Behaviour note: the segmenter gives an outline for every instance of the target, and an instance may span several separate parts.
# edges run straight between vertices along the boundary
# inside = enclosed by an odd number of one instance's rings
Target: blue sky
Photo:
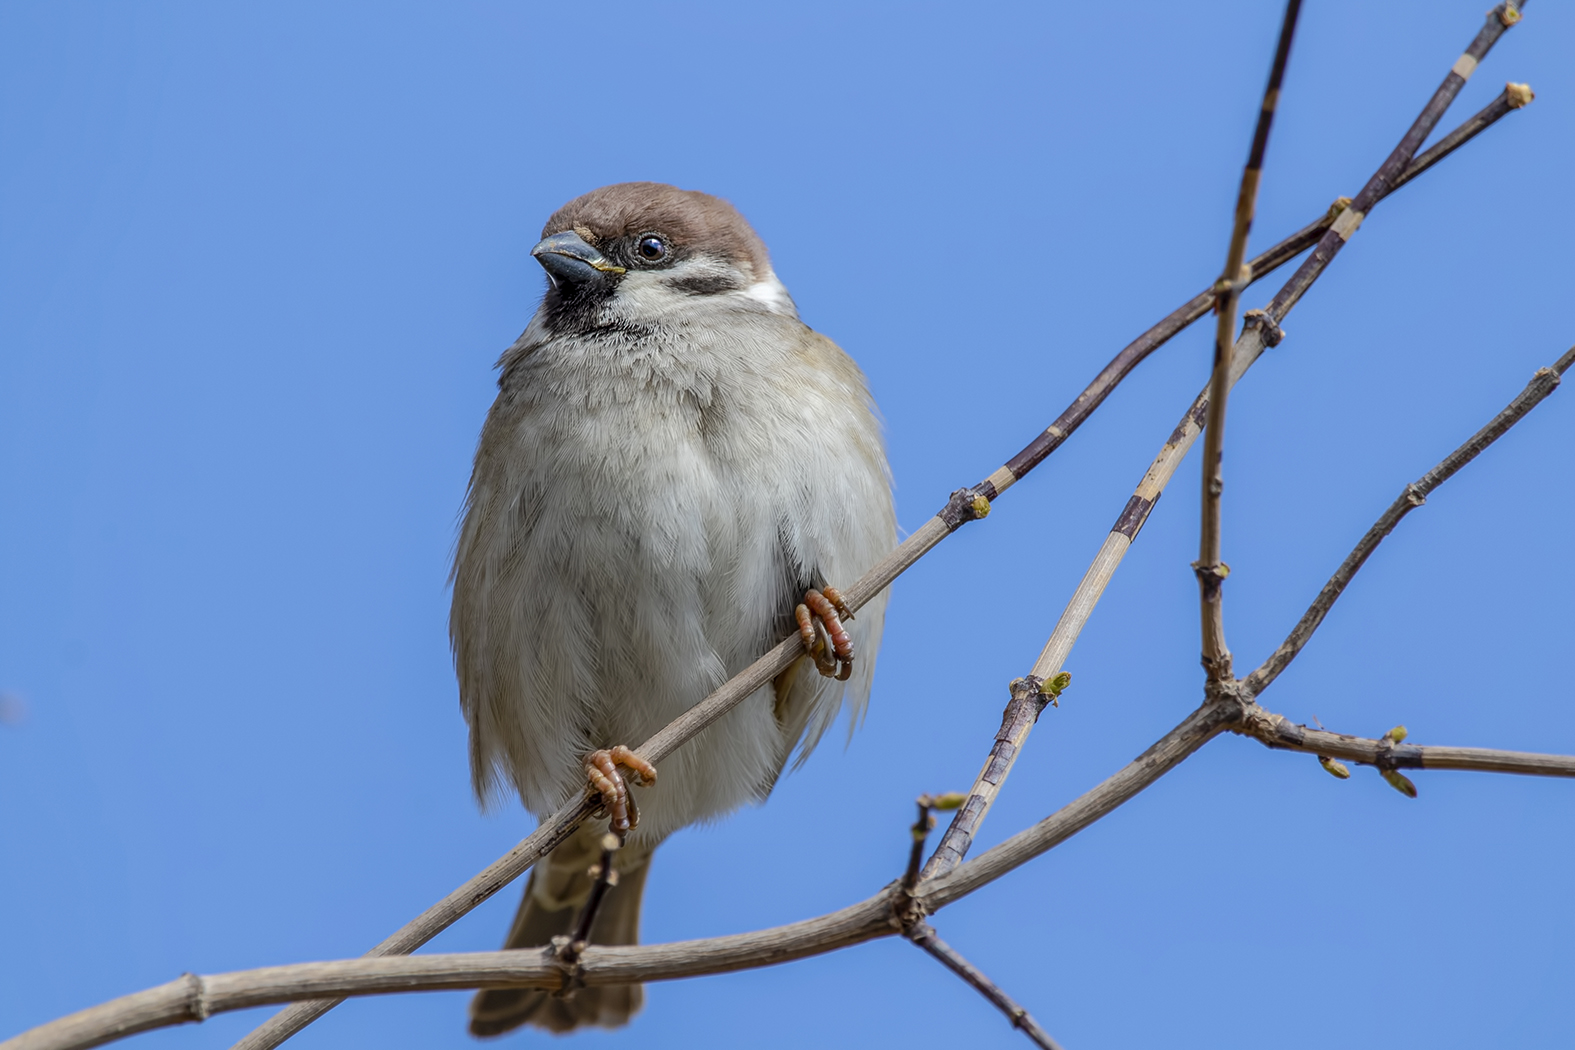
[[[447,563],[474,440],[494,388],[493,360],[527,322],[544,282],[528,251],[546,214],[605,182],[652,178],[729,197],[756,224],[805,317],[863,364],[886,418],[902,526],[914,529],[958,486],[982,478],[1049,422],[1112,353],[1218,273],[1280,6],[1230,0],[1216,5],[704,5],[8,3],[0,15],[0,688],[25,715],[0,727],[0,1036],[180,974],[357,955],[515,843],[532,825],[516,807],[485,817],[474,808],[445,633]],[[1230,737],[1067,845],[937,916],[937,928],[1072,1047],[1566,1046],[1571,1024],[1575,784],[1459,773],[1422,773],[1412,802],[1365,769],[1337,783],[1313,762]],[[1575,14],[1540,2],[1491,54],[1444,123],[1452,127],[1515,79],[1540,97],[1377,210],[1231,400],[1225,518],[1228,636],[1241,664],[1261,660],[1380,510],[1575,340],[1570,318]],[[1132,487],[1206,376],[1210,336],[1200,325],[1146,363],[1052,461],[896,584],[869,720],[846,750],[829,742],[763,806],[664,845],[647,888],[646,940],[737,932],[814,915],[866,897],[901,871],[915,794],[966,788],[991,743],[1010,679],[1025,672]],[[1418,742],[1575,752],[1575,691],[1567,672],[1575,576],[1568,554],[1575,392],[1559,393],[1400,526],[1265,704],[1294,718],[1369,736],[1404,722]],[[1042,817],[1139,753],[1198,701],[1195,457],[1153,515],[1069,661],[1075,684],[1039,727],[984,830],[980,849]],[[1253,244],[1260,249],[1361,187],[1479,26],[1485,0],[1307,4],[1272,142]],[[883,942],[771,970],[655,986],[632,1029],[575,1036],[575,1046],[1027,1045],[974,993],[907,944]],[[466,1046],[463,994],[349,1003],[296,1040],[300,1047]],[[512,888],[434,941],[436,951],[496,948],[518,898]],[[136,1038],[138,1047],[224,1047],[268,1014],[265,1009]]]

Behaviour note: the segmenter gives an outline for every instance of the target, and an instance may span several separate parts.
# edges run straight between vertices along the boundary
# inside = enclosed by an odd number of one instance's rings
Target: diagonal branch
[[[862,606],[960,526],[988,512],[990,503],[1060,447],[1140,362],[1208,311],[1215,295],[1212,289],[1199,293],[1118,353],[1050,427],[977,486],[957,492],[942,510],[843,593],[853,608]],[[585,800],[566,805],[503,856],[368,952],[369,957],[411,953],[502,889],[568,837],[592,809]],[[638,749],[648,761],[658,762],[785,669],[800,654],[801,643],[795,633]],[[1079,611],[1069,607],[1034,671],[1044,680],[1054,677],[1119,559],[1152,506],[1152,499],[1134,515],[1123,513],[1120,553],[1102,550],[1095,567],[1106,566],[1102,580],[1086,577],[1075,598]],[[1500,97],[1420,157],[1381,192],[1384,196],[1421,174],[1508,113],[1530,101],[1530,91]],[[234,1045],[234,1050],[271,1050],[333,1008],[338,1001],[301,1002],[279,1013]],[[1336,220],[1332,215],[1321,218],[1251,261],[1252,282],[1266,276],[1318,241]],[[1197,433],[1196,423],[1180,451],[1183,455]]]
[[[1425,503],[1426,497],[1516,424],[1557,388],[1563,375],[1575,362],[1574,346],[1550,367],[1539,370],[1519,395],[1490,422],[1404,491],[1385,511],[1351,551],[1277,650],[1242,682],[1248,697],[1261,694],[1299,654],[1335,603],[1376,548],[1408,513]]]
[[[1300,9],[1300,0],[1288,0],[1248,159],[1242,174],[1225,268],[1215,286],[1216,337],[1203,454],[1200,544],[1198,561],[1194,565],[1200,589],[1202,661],[1211,681],[1231,678],[1230,655],[1225,641],[1222,606],[1222,584],[1228,569],[1221,562],[1220,518],[1221,510],[1223,441],[1239,298],[1244,284],[1251,275],[1242,271],[1267,144]]]
[[[1424,141],[1487,53],[1507,29],[1518,23],[1523,2],[1505,0],[1488,11],[1483,27],[1454,65],[1396,148],[1319,241],[1316,247],[1266,308],[1266,313],[1278,325],[1344,246],[1377,202],[1390,192]]]
[[[905,933],[908,939],[931,955],[971,986],[1006,1016],[1013,1027],[1024,1032],[1027,1037],[1044,1050],[1061,1050],[1060,1046],[1034,1019],[1025,1008],[1021,1007],[983,973],[970,963],[937,935],[934,929],[926,923],[921,922]]]

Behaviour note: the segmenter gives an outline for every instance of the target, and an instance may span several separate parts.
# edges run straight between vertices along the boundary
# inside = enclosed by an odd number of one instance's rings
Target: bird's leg
[[[811,588],[806,593],[803,602],[795,608],[795,617],[805,646],[821,675],[845,681],[851,676],[855,653],[852,642],[841,621],[854,619],[852,611],[836,588],[828,586],[822,589]]]
[[[656,782],[656,768],[622,744],[611,748],[594,751],[585,758],[585,769],[590,787],[600,798],[601,808],[609,818],[609,829],[620,840],[638,824],[638,811],[620,766],[631,772],[635,785],[644,786]]]

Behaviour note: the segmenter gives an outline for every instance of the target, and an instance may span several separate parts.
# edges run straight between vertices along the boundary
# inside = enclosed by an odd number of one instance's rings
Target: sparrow
[[[569,934],[590,897],[602,844],[610,832],[623,844],[612,856],[616,880],[589,921],[590,943],[637,944],[642,891],[655,847],[676,830],[764,800],[796,751],[801,763],[845,706],[855,727],[867,703],[885,609],[884,594],[852,616],[834,586],[852,582],[895,546],[895,516],[879,418],[862,372],[839,347],[804,324],[757,234],[729,202],[650,181],[604,186],[567,203],[549,218],[532,253],[549,278],[539,309],[499,362],[499,391],[479,438],[455,554],[450,634],[476,792],[484,806],[511,790],[540,819],[589,790],[609,819],[588,822],[533,869],[505,948],[541,947]],[[641,987],[584,988],[567,996],[526,989],[482,990],[470,1005],[470,1031],[490,1037],[527,1023],[559,1033],[585,1025],[620,1026],[642,1005]],[[808,651],[787,670],[653,769],[630,751],[796,629]]]

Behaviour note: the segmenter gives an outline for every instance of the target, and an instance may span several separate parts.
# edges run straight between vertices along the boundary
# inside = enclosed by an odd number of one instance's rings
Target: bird
[[[882,593],[853,615],[838,592],[895,547],[896,521],[881,420],[862,371],[833,341],[805,325],[753,227],[722,198],[649,181],[593,189],[553,212],[531,254],[548,276],[542,300],[524,331],[498,360],[498,392],[479,437],[454,554],[450,634],[475,790],[484,808],[512,792],[540,820],[590,791],[608,822],[589,821],[533,868],[505,948],[559,945],[588,913],[590,944],[637,944],[642,894],[655,847],[674,832],[765,800],[795,754],[801,763],[845,708],[851,733],[866,708],[887,603]],[[528,1024],[554,1032],[625,1025],[644,1002],[640,985],[582,988],[568,995],[529,989],[484,989],[470,1004],[470,1031],[486,1038]],[[796,630],[807,652],[777,678],[653,768],[630,750]],[[600,855],[613,858],[605,900],[587,913]]]

